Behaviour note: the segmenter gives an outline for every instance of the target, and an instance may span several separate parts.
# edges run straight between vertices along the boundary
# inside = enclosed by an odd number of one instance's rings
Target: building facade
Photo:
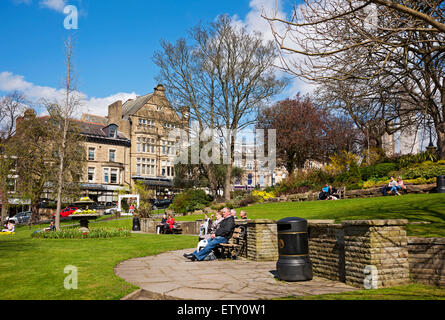
[[[159,84],[152,93],[129,100],[124,103],[117,101],[109,106],[107,118],[89,114],[84,114],[81,121],[82,133],[86,138],[86,145],[88,165],[87,172],[85,172],[83,188],[89,195],[94,194],[93,199],[100,202],[117,201],[117,191],[123,188],[130,190],[138,180],[143,182],[147,188],[153,190],[153,197],[164,197],[171,193],[173,187],[174,171],[173,159],[178,153],[176,145],[180,137],[170,136],[171,131],[175,129],[186,129],[189,125],[189,108],[182,108],[179,116],[165,97],[165,88]]]
[[[81,186],[84,196],[88,196],[93,200],[99,202],[110,202],[115,201],[118,191],[124,189],[130,190],[131,182],[129,166],[130,156],[130,139],[118,130],[118,126],[114,124],[106,125],[99,123],[86,122],[83,118],[79,125],[82,135],[85,139],[85,146],[87,163],[86,168]]]

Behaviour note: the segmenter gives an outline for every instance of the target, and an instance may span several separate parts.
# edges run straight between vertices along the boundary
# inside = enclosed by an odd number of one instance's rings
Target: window
[[[111,162],[115,162],[116,160],[116,150],[114,150],[110,149],[109,152],[109,161]]]
[[[141,175],[141,158],[137,158],[137,166],[136,164],[137,175]]]
[[[252,185],[252,174],[248,174],[248,185]]]
[[[110,182],[113,184],[117,184],[118,182],[117,177],[118,179],[118,169],[111,169],[111,177]]]
[[[141,139],[139,136],[137,139],[137,152],[141,152]]]
[[[94,178],[95,168],[89,167],[88,170],[88,182],[94,182]]]
[[[146,175],[147,173],[147,167],[146,160],[144,157],[142,160],[142,175]]]
[[[166,142],[164,141],[162,141],[162,154],[165,155],[166,153]]]
[[[108,168],[104,168],[104,183],[109,183],[109,170]]]
[[[109,128],[109,137],[114,138],[118,137],[117,136],[117,129],[116,125],[110,125]]]
[[[95,148],[89,148],[88,151],[88,160],[90,161],[94,161],[95,159]]]
[[[155,159],[151,159],[150,173],[151,175],[155,175]]]

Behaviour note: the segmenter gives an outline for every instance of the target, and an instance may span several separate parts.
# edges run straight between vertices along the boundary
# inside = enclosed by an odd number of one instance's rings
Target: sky
[[[208,0],[156,0],[0,0],[0,7],[0,95],[15,90],[21,90],[32,102],[42,98],[50,99],[60,95],[64,76],[66,71],[64,42],[71,33],[74,40],[74,66],[76,75],[77,90],[81,93],[83,102],[81,111],[101,115],[107,115],[108,105],[118,100],[122,101],[152,92],[156,84],[155,77],[158,72],[157,66],[152,62],[153,53],[160,49],[160,40],[174,41],[187,35],[187,31],[199,22],[206,23],[213,21],[219,14],[228,14],[250,31],[261,31],[266,39],[271,39],[271,33],[267,22],[260,17],[261,12],[271,13],[276,7],[281,15],[291,15],[293,0],[226,0],[222,1]],[[66,5],[74,5],[79,13],[78,30],[68,30],[63,26],[68,14],[63,12]],[[292,97],[299,91],[306,93],[307,85],[295,79],[280,97]]]

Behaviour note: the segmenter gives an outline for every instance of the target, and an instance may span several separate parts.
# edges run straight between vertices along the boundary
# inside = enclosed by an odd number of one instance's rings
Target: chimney
[[[187,124],[189,123],[190,115],[190,108],[186,106],[182,106],[180,109],[181,114],[182,118],[182,121]]]
[[[120,123],[120,120],[122,120],[122,102],[123,101],[119,100],[113,103],[114,104],[109,105],[108,110],[108,124],[113,123]]]
[[[154,95],[160,96],[164,96],[165,98],[165,89],[163,85],[162,84],[158,84],[154,89]]]

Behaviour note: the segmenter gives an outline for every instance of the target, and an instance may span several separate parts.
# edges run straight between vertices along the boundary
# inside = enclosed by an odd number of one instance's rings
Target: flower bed
[[[51,231],[47,232],[43,231],[37,231],[30,235],[34,238],[47,239],[86,239],[101,238],[128,237],[131,235],[130,231],[121,229],[94,228],[87,232],[82,232],[75,228],[68,228],[58,231]]]

